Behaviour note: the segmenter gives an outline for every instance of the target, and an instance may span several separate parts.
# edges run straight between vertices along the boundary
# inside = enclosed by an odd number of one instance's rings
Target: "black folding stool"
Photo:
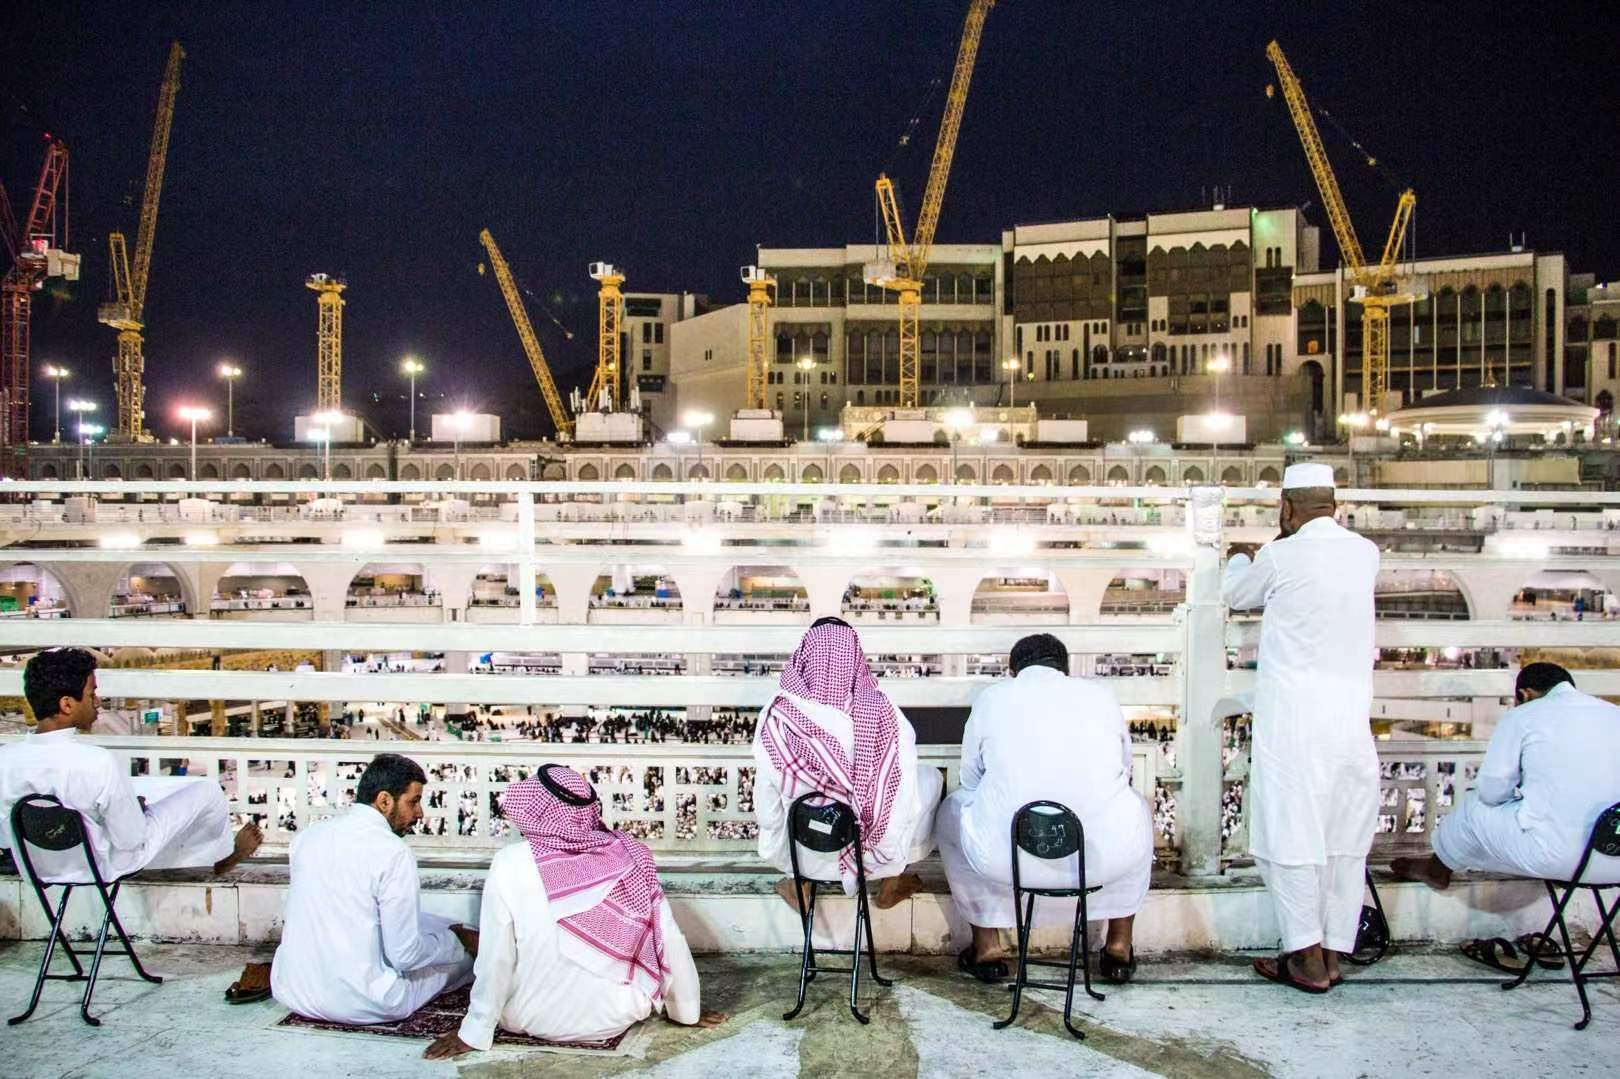
[[[1084,830],[1079,818],[1067,807],[1055,801],[1037,800],[1023,806],[1015,813],[1011,827],[1012,849],[1012,878],[1018,950],[1016,975],[1011,985],[1012,1011],[1008,1017],[992,1025],[1001,1030],[1017,1020],[1023,988],[1063,989],[1066,993],[1063,1014],[1064,1027],[1076,1038],[1083,1040],[1085,1035],[1071,1021],[1077,962],[1087,995],[1101,1002],[1106,995],[1092,990],[1089,971],[1089,933],[1087,919],[1087,896],[1102,886],[1086,886]],[[1028,946],[1037,896],[1052,898],[1076,898],[1076,915],[1067,963],[1028,959]],[[1020,850],[1043,860],[1058,860],[1077,855],[1077,886],[1070,888],[1029,888],[1021,885]],[[1028,966],[1067,968],[1066,983],[1031,980],[1028,975]]]
[[[24,1022],[36,1011],[46,980],[86,981],[80,1013],[87,1025],[100,1026],[101,1020],[90,1015],[89,1009],[103,955],[126,955],[138,976],[149,982],[160,985],[164,979],[146,972],[116,914],[115,905],[123,877],[107,885],[102,876],[81,815],[52,796],[35,794],[20,799],[11,810],[11,828],[15,841],[15,854],[26,878],[31,882],[51,928],[31,1000],[25,1012],[8,1020],[10,1026]],[[105,910],[88,975],[84,970],[62,926],[72,892],[79,884],[39,880],[28,849],[31,844],[56,853],[81,847]],[[74,974],[51,974],[49,970],[58,942],[69,958]],[[63,892],[53,914],[45,887],[58,883]],[[110,951],[106,948],[109,927],[115,930],[124,948]]]
[[[1553,906],[1553,912],[1542,934],[1543,943],[1553,941],[1552,932],[1556,926],[1563,957],[1567,963],[1583,1012],[1582,1019],[1573,1025],[1575,1030],[1585,1030],[1593,1016],[1586,989],[1586,982],[1620,976],[1620,946],[1617,942],[1614,924],[1620,909],[1620,895],[1606,908],[1602,894],[1603,888],[1616,888],[1620,885],[1583,883],[1582,879],[1594,853],[1620,858],[1620,802],[1604,810],[1598,817],[1576,870],[1569,881],[1543,881]],[[1572,898],[1583,888],[1591,891],[1599,914],[1599,923],[1590,943],[1577,958],[1563,914]],[[1607,939],[1616,969],[1591,973],[1584,970],[1603,939]],[[1533,957],[1515,979],[1501,984],[1505,991],[1521,986],[1537,964]]]
[[[858,1001],[863,931],[867,942],[866,952],[874,982],[884,987],[891,986],[894,982],[879,975],[865,874],[860,824],[855,811],[847,804],[815,790],[797,798],[789,811],[790,856],[803,933],[803,950],[796,1006],[782,1016],[786,1021],[795,1018],[804,1006],[808,983],[819,973],[850,973],[849,1011],[861,1024],[868,1024],[870,1017],[859,1010]],[[797,851],[800,844],[817,853],[833,855],[853,845],[857,885],[853,948],[822,950],[831,954],[851,956],[849,968],[819,966],[813,939],[816,900],[820,884],[842,887],[840,880],[807,879],[802,875]],[[820,799],[820,804],[810,804],[811,799]]]

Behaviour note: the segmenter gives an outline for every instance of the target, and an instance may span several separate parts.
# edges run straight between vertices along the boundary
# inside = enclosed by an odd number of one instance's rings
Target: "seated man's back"
[[[381,754],[360,778],[356,803],[338,816],[318,823],[294,839],[290,856],[290,882],[281,941],[275,955],[271,978],[273,994],[281,1004],[302,1015],[341,1023],[366,1024],[403,1019],[443,990],[465,982],[472,962],[448,919],[420,912],[418,871],[414,855],[400,835],[419,820],[424,773],[413,762],[393,754]]]
[[[1561,684],[1541,698],[1513,709],[1503,720],[1503,728],[1520,723],[1521,797],[1517,809],[1522,828],[1543,834],[1555,866],[1567,864],[1566,872],[1571,871],[1588,841],[1598,815],[1610,805],[1620,801],[1620,707],[1578,691],[1573,685]],[[1492,793],[1485,789],[1489,776],[1480,775],[1482,796]],[[1499,729],[1500,735],[1511,736],[1511,730]]]
[[[84,817],[100,872],[109,881],[136,871],[144,865],[146,821],[129,778],[110,751],[85,741],[74,729],[29,734],[22,741],[0,748],[0,846],[14,848],[16,842],[9,832],[12,805],[28,795],[51,795]],[[91,881],[90,872],[78,847],[58,852],[31,846],[29,854],[41,879]]]

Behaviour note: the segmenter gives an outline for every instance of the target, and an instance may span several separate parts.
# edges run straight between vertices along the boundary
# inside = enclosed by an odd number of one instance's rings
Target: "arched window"
[[[734,463],[727,468],[726,479],[729,482],[744,482],[749,478],[745,467],[738,463]]]
[[[891,464],[885,464],[879,469],[877,477],[877,482],[887,484],[899,482],[899,471]]]
[[[614,476],[614,480],[632,480],[636,478],[636,471],[634,467],[628,463],[622,463],[615,469]]]
[[[229,476],[233,479],[251,479],[251,469],[247,464],[239,462],[231,467]]]
[[[435,478],[440,481],[453,480],[455,477],[455,471],[453,466],[449,464],[441,464],[436,468]]]
[[[576,474],[578,481],[585,482],[591,482],[600,480],[600,472],[594,464],[586,463],[580,466]]]
[[[823,481],[823,473],[821,467],[815,464],[811,464],[806,466],[802,469],[800,478],[801,482],[810,483],[818,483]]]
[[[1183,484],[1190,485],[1203,484],[1205,476],[1202,470],[1196,466],[1188,466],[1183,473]]]
[[[340,462],[332,467],[332,471],[331,475],[334,480],[347,480],[352,479],[352,471],[348,465]]]
[[[861,472],[859,467],[853,464],[845,464],[840,471],[839,476],[839,482],[846,484],[853,484],[861,482]]]
[[[938,474],[936,469],[930,464],[922,464],[915,470],[915,482],[920,483],[933,483],[938,482]]]
[[[1043,464],[1035,467],[1030,474],[1030,481],[1033,483],[1050,483],[1053,477],[1051,469],[1047,466]]]
[[[490,469],[485,463],[475,463],[468,474],[470,480],[480,482],[487,482],[493,479]]]
[[[421,472],[419,467],[414,463],[407,463],[400,468],[399,474],[401,481],[419,481],[421,478]]]
[[[523,464],[512,464],[507,469],[505,478],[509,481],[525,481],[528,477],[528,470]]]
[[[298,467],[298,473],[297,478],[301,480],[312,480],[318,478],[319,471],[314,463],[310,462],[303,462]]]
[[[956,478],[958,483],[973,483],[976,478],[976,473],[972,465],[965,464],[960,464],[956,470]]]
[[[1107,481],[1112,484],[1123,484],[1128,483],[1130,478],[1129,473],[1123,466],[1115,465],[1110,468],[1107,474]]]
[[[1162,485],[1166,480],[1166,475],[1163,469],[1157,465],[1153,465],[1148,468],[1144,475],[1144,482],[1149,485]]]
[[[1223,485],[1239,485],[1242,481],[1242,475],[1240,469],[1235,466],[1229,466],[1223,470],[1221,477],[1221,481]]]
[[[380,480],[386,478],[386,471],[383,465],[379,463],[374,462],[367,466],[366,475],[366,479]]]
[[[651,478],[655,481],[669,481],[673,479],[672,471],[669,465],[663,463],[659,463],[654,467]]]
[[[208,462],[201,465],[199,470],[201,479],[216,480],[220,478],[218,466],[214,463]]]
[[[146,462],[140,462],[135,469],[135,478],[138,480],[155,478],[154,471],[152,465]]]
[[[1075,465],[1069,470],[1068,477],[1069,484],[1078,486],[1089,485],[1091,481],[1091,473],[1085,465]]]

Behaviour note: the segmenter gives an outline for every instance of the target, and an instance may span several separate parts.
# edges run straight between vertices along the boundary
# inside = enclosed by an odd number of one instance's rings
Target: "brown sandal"
[[[236,1005],[249,1004],[269,999],[272,994],[270,982],[271,963],[247,963],[236,982],[226,989],[224,997],[227,1004]]]

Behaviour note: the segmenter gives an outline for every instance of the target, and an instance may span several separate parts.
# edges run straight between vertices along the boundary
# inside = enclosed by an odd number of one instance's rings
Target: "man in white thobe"
[[[341,815],[316,824],[293,840],[290,856],[290,883],[282,935],[269,977],[274,998],[295,1013],[311,1018],[359,1026],[405,1019],[443,991],[464,985],[471,975],[479,935],[469,928],[420,910],[418,870],[413,852],[401,837],[422,818],[421,801],[426,776],[415,762],[394,753],[376,756],[360,777],[355,804]]]
[[[963,732],[959,787],[942,804],[935,827],[955,911],[971,925],[974,940],[958,965],[986,982],[1007,976],[999,930],[1016,926],[1011,872],[1013,815],[1023,806],[1038,799],[1060,802],[1075,813],[1084,828],[1086,886],[1102,888],[1086,900],[1088,917],[1109,922],[1102,963],[1108,981],[1126,982],[1134,969],[1133,922],[1149,887],[1153,857],[1152,816],[1144,798],[1131,787],[1132,751],[1127,724],[1113,691],[1101,682],[1070,677],[1067,648],[1049,633],[1020,639],[1009,656],[1013,679],[992,684],[977,697]],[[1074,887],[1078,857],[1057,861],[1020,854],[1020,879],[1026,886]],[[1038,900],[1036,922],[1074,922],[1074,901]]]
[[[556,1042],[581,1043],[611,1040],[658,1011],[676,1024],[713,1027],[725,1017],[701,1011],[699,976],[689,948],[662,894],[651,853],[638,840],[602,826],[600,803],[585,777],[561,765],[546,764],[538,777],[511,785],[501,798],[502,813],[524,840],[504,847],[492,860],[483,893],[479,927],[479,950],[468,1010],[458,1030],[445,1033],[424,1052],[427,1059],[447,1059],[492,1046],[498,1028]]]
[[[1518,676],[1515,695],[1518,705],[1505,714],[1492,736],[1472,794],[1462,797],[1432,832],[1433,855],[1428,858],[1401,858],[1391,865],[1397,875],[1445,890],[1455,871],[1478,871],[1557,881],[1569,880],[1580,862],[1598,815],[1620,799],[1620,707],[1578,691],[1568,670],[1546,662],[1526,665]],[[1620,859],[1594,853],[1582,880],[1591,883],[1620,883]]]
[[[1375,645],[1374,588],[1380,560],[1376,545],[1336,524],[1333,472],[1323,464],[1295,464],[1286,470],[1282,485],[1281,536],[1252,555],[1240,550],[1227,561],[1224,590],[1227,606],[1239,610],[1264,608],[1256,684],[1249,797],[1250,847],[1275,907],[1284,954],[1254,963],[1259,975],[1309,992],[1324,993],[1341,979],[1339,954],[1353,952],[1364,891],[1365,861],[1376,825],[1379,791],[1378,764],[1370,726]]]
[[[918,765],[914,727],[879,688],[853,628],[839,618],[823,618],[813,623],[781,674],[779,691],[762,712],[752,747],[757,769],[754,801],[760,831],[758,845],[759,856],[785,874],[793,872],[788,815],[796,798],[818,790],[850,805],[861,819],[865,877],[881,883],[871,903],[881,909],[891,908],[923,887],[919,877],[905,870],[934,850],[933,822],[943,791],[943,778],[937,769]],[[799,845],[799,871],[808,880],[842,880],[847,895],[855,892],[853,858],[813,851]],[[778,884],[778,893],[791,907],[800,908],[790,876]]]
[[[50,795],[83,816],[101,877],[110,882],[141,870],[209,867],[221,874],[255,851],[261,840],[259,828],[249,823],[234,835],[227,804],[218,783],[206,777],[132,777],[111,752],[84,740],[98,717],[94,655],[82,649],[58,648],[35,654],[24,669],[24,691],[38,721],[34,731],[20,741],[0,748],[0,847],[15,849],[17,841],[10,833],[10,814],[17,801],[32,795]],[[41,880],[86,884],[94,880],[79,847],[58,852],[30,846],[28,855]]]

